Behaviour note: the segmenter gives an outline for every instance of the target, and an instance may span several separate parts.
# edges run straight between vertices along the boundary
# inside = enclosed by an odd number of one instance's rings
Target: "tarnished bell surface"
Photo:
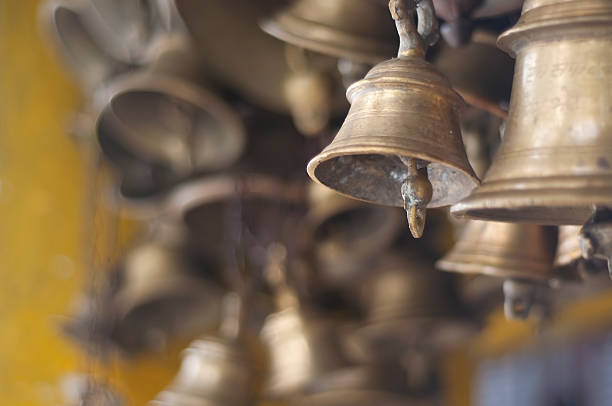
[[[260,26],[268,33],[282,40],[297,46],[333,56],[374,64],[393,56],[396,46],[396,36],[387,10],[382,3],[370,0],[296,0],[289,7],[279,12],[274,17],[264,20]]]
[[[333,284],[355,283],[359,281],[359,276],[372,266],[372,261],[391,244],[393,240],[399,233],[403,224],[400,213],[395,210],[385,207],[364,204],[353,199],[346,198],[318,184],[312,183],[309,189],[311,208],[306,220],[309,243],[313,248],[319,271],[325,282]]]
[[[470,221],[466,226],[459,239],[451,251],[436,263],[436,267],[445,271],[489,275],[504,278],[517,278],[546,281],[552,276],[553,252],[549,236],[544,228],[536,225],[475,221]]]
[[[242,152],[245,144],[245,131],[238,115],[221,99],[195,81],[200,78],[198,63],[191,54],[193,50],[186,38],[176,36],[158,41],[157,61],[148,69],[118,77],[103,91],[98,95],[101,112],[98,119],[97,132],[101,147],[111,161],[119,165],[132,189],[122,188],[125,197],[146,197],[154,194],[193,174],[225,168],[237,160]],[[135,167],[142,166],[143,174],[132,174],[129,168],[122,167],[122,156],[127,154],[133,157]],[[131,177],[138,177],[137,181],[129,182]]]
[[[347,338],[348,349],[357,359],[370,360],[394,358],[411,349],[426,348],[430,350],[444,349],[459,344],[477,330],[477,323],[468,319],[464,307],[458,300],[457,294],[448,275],[434,270],[433,265],[421,260],[404,261],[398,258],[390,258],[381,265],[369,287],[374,290],[368,291],[371,298],[366,323]]]
[[[424,37],[417,33],[412,20],[414,12],[401,0],[391,2],[400,34],[401,42],[399,56],[375,66],[364,79],[348,87],[347,96],[352,105],[345,121],[333,142],[308,163],[308,172],[311,178],[349,197],[377,204],[405,207],[411,219],[411,229],[416,237],[421,235],[424,227],[425,207],[438,207],[453,204],[468,195],[478,182],[466,156],[460,133],[458,112],[463,104],[461,97],[452,89],[449,82],[424,59]]]
[[[128,66],[114,59],[96,40],[87,22],[87,15],[93,12],[86,1],[54,0],[43,2],[39,13],[44,32],[70,72],[86,91],[91,91],[99,86],[111,77],[127,70]]]
[[[607,0],[526,0],[521,18],[516,26],[503,34],[497,42],[500,47],[517,58],[510,110],[503,141],[482,185],[468,198],[452,207],[453,214],[486,220],[564,225],[582,225],[591,214],[593,205],[608,205],[612,200],[612,95],[609,90],[612,86],[612,3]]]
[[[110,304],[115,309],[117,318],[113,326],[112,339],[123,348],[128,350],[157,345],[156,340],[164,342],[173,335],[188,336],[210,328],[218,322],[223,291],[219,286],[201,276],[195,276],[196,270],[191,269],[179,253],[155,243],[147,243],[139,246],[128,254],[123,265],[125,269],[121,286]]]
[[[193,342],[185,352],[180,370],[174,381],[149,404],[152,406],[241,406],[254,405],[257,393],[257,369],[243,342],[213,337],[206,337]]]
[[[273,399],[286,398],[299,393],[314,379],[325,374],[347,366],[347,362],[343,355],[336,333],[334,325],[329,321],[309,317],[295,307],[289,307],[269,316],[266,320],[261,332],[261,338],[268,348],[270,363],[270,373],[266,386],[266,393],[268,397]]]

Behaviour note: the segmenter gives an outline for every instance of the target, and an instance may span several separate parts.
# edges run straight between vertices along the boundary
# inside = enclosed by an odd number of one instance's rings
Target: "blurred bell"
[[[477,331],[477,324],[468,318],[462,303],[460,303],[452,282],[448,275],[441,272],[436,272],[428,261],[413,258],[389,257],[383,262],[370,283],[364,284],[364,293],[371,297],[366,324],[358,329],[346,339],[350,353],[357,359],[371,361],[389,360],[409,353],[415,349],[426,351],[440,351],[460,343]]]
[[[264,30],[275,37],[299,47],[334,56],[373,64],[393,56],[395,44],[395,35],[391,25],[388,13],[384,6],[376,1],[368,0],[298,0],[271,18],[264,21],[260,24]]]
[[[320,185],[312,183],[309,188],[311,208],[307,218],[307,226],[309,242],[312,246],[317,264],[322,277],[326,283],[333,285],[353,284],[359,281],[364,272],[371,268],[378,255],[388,247],[401,230],[401,217],[397,211],[386,207],[364,204],[358,201],[346,198]]]
[[[500,36],[497,44],[507,52],[517,57],[510,110],[503,141],[481,187],[477,188],[472,195],[452,208],[452,212],[457,215],[486,220],[561,225],[579,225],[584,223],[592,212],[592,205],[607,205],[612,199],[612,94],[609,90],[612,85],[612,4],[608,0],[526,0],[524,6],[522,16],[517,25]]]
[[[452,250],[443,258],[436,263],[436,267],[444,271],[488,275],[508,280],[531,281],[542,283],[548,282],[554,275],[552,271],[553,252],[550,239],[546,229],[541,226],[526,224],[498,223],[494,222],[470,221],[466,226],[460,238]],[[519,316],[510,312],[509,317]],[[507,304],[512,299],[507,297]],[[523,311],[528,312],[529,308]]]
[[[583,257],[590,261],[606,261],[610,277],[612,278],[612,209],[605,207],[600,207],[595,209],[594,213],[588,220],[580,230],[579,239]]]
[[[53,45],[59,56],[86,92],[92,91],[104,83],[110,78],[127,70],[130,66],[117,60],[104,49],[94,34],[88,21],[88,15],[94,12],[85,0],[81,1],[59,0],[52,0],[41,3],[40,18],[45,33]]]
[[[606,269],[606,264],[604,260],[593,258],[588,260],[583,257],[579,236],[581,227],[577,226],[561,226],[559,228],[557,249],[554,261],[554,267],[557,274],[562,275],[567,279],[586,279],[600,273]]]
[[[256,404],[258,388],[261,372],[256,357],[255,349],[241,328],[240,314],[226,314],[220,335],[204,337],[194,341],[184,353],[181,367],[174,381],[151,402],[151,406],[194,406],[199,405],[244,406]],[[230,296],[230,301],[235,300]]]
[[[154,349],[165,344],[170,337],[178,335],[183,337],[209,329],[217,323],[219,317],[222,293],[222,289],[201,275],[197,275],[198,271],[188,264],[180,252],[164,247],[156,243],[147,243],[139,246],[128,254],[124,262],[121,286],[112,299],[112,305],[117,313],[112,334],[113,340],[123,348],[129,351],[147,347]]]
[[[369,202],[392,206],[403,206],[408,214],[412,234],[416,237],[422,236],[425,220],[425,209],[453,204],[463,198],[479,183],[467,159],[460,133],[458,111],[463,104],[461,97],[451,89],[449,82],[424,59],[426,45],[433,43],[436,36],[435,18],[430,1],[420,1],[416,7],[419,17],[419,34],[413,22],[415,9],[405,0],[394,0],[389,4],[402,40],[398,57],[379,64],[370,71],[365,78],[349,87],[347,96],[352,105],[346,120],[333,142],[308,163],[308,172],[311,178],[347,196]]]
[[[150,51],[154,56],[152,65],[147,69],[118,77],[105,89],[97,95],[98,104],[102,106],[97,125],[97,132],[100,145],[109,159],[119,165],[126,154],[133,158],[133,168],[140,168],[141,172],[130,171],[131,167],[119,167],[125,179],[122,190],[125,197],[135,198],[151,196],[194,174],[226,168],[237,160],[243,151],[245,140],[243,124],[235,112],[221,99],[201,85],[201,67],[197,55],[186,37],[176,36],[160,39]]]

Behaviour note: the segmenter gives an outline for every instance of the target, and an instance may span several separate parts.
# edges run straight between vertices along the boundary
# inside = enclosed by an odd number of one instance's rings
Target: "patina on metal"
[[[602,260],[607,262],[610,275],[612,279],[612,210],[608,208],[596,208],[594,214],[585,224],[580,231],[579,237],[582,254],[586,260]]]
[[[379,64],[371,70],[364,79],[352,85],[346,93],[352,105],[346,120],[333,142],[308,163],[308,172],[311,178],[343,194],[356,199],[384,205],[405,207],[413,235],[418,238],[422,235],[425,219],[425,208],[445,206],[462,199],[479,183],[467,159],[460,133],[458,111],[463,104],[461,97],[451,89],[449,82],[424,60],[425,48],[437,39],[437,29],[431,1],[417,2],[416,6],[405,0],[390,1],[390,9],[400,35],[400,46],[398,57]],[[415,12],[419,15],[418,30],[413,21]]]
[[[239,158],[245,146],[245,130],[240,118],[231,107],[202,84],[201,65],[188,39],[179,35],[160,39],[155,48],[156,57],[151,66],[146,69],[118,77],[96,95],[101,112],[97,122],[97,135],[103,150],[111,162],[115,162],[126,179],[131,177],[128,157],[132,155],[135,167],[141,166],[145,172],[145,182],[133,182],[133,190],[122,188],[125,197],[140,197],[153,195],[192,175],[226,168]],[[146,181],[147,167],[150,180]]]
[[[260,25],[264,30],[275,37],[297,46],[341,58],[345,58],[356,61],[374,64],[392,56],[396,45],[396,37],[387,12],[382,4],[371,0],[298,0],[272,17],[264,20]]]
[[[536,289],[535,284],[546,284],[554,277],[553,270],[553,250],[551,238],[548,232],[544,227],[535,225],[477,221],[470,221],[465,227],[460,238],[453,249],[443,258],[436,263],[436,267],[445,271],[494,276],[508,281],[505,285],[504,292],[509,292],[505,298],[505,305],[506,313],[509,318],[526,318],[535,300]]]
[[[582,225],[592,213],[593,205],[608,205],[612,198],[612,95],[609,90],[612,86],[612,3],[606,0],[527,0],[517,25],[500,36],[497,44],[504,50],[517,58],[510,110],[503,141],[482,185],[468,198],[452,207],[452,212],[456,215],[484,220],[562,225]]]

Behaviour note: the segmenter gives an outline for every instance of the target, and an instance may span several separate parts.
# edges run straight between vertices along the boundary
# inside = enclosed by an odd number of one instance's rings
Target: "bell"
[[[579,240],[583,257],[587,260],[592,262],[601,261],[607,262],[607,265],[610,276],[612,279],[612,210],[608,208],[603,207],[596,208],[594,213],[580,230]]]
[[[588,260],[583,257],[579,236],[581,227],[577,226],[561,226],[559,228],[557,249],[554,261],[554,269],[557,274],[565,276],[566,279],[572,279],[576,280],[587,279],[602,272],[606,267],[605,261],[600,259],[592,258]]]
[[[554,275],[552,271],[553,252],[547,232],[543,227],[537,225],[471,221],[466,226],[460,238],[452,250],[443,258],[436,263],[436,267],[445,271],[495,276],[496,277],[514,281],[506,285],[519,284],[529,280],[538,283],[547,283]],[[507,314],[511,318],[522,318],[529,313],[529,308],[520,310],[509,305],[513,300],[522,298],[512,297],[506,297]],[[521,302],[531,303],[534,299],[526,297]],[[508,288],[512,293],[519,290]],[[522,292],[528,292],[526,287]]]
[[[526,0],[524,6],[522,16],[517,25],[500,36],[497,44],[507,52],[517,57],[510,110],[503,141],[481,187],[477,188],[468,198],[452,207],[452,214],[485,220],[562,225],[579,225],[584,223],[592,212],[592,205],[607,205],[612,199],[612,107],[612,64],[612,3],[606,0]]]
[[[416,349],[427,352],[445,349],[458,344],[477,331],[477,323],[469,319],[458,297],[451,280],[446,274],[434,271],[433,265],[417,257],[409,260],[401,258],[388,258],[384,260],[371,282],[364,284],[365,292],[371,299],[366,323],[346,338],[347,347],[355,359],[369,361],[392,360]]]
[[[266,318],[260,335],[263,343],[268,347],[270,369],[265,391],[267,398],[274,400],[288,399],[302,392],[307,385],[320,376],[347,366],[348,362],[344,356],[333,320],[326,318],[316,317],[301,307],[296,293],[287,285],[285,265],[287,252],[283,245],[273,244],[268,249],[268,261],[266,275],[276,292],[278,310]]]
[[[371,267],[379,254],[389,247],[401,230],[401,220],[399,215],[396,211],[386,207],[364,204],[358,201],[346,198],[316,183],[311,183],[310,188],[310,211],[306,219],[309,244],[313,249],[316,262],[322,277],[328,284],[337,285],[353,284],[359,281],[361,275]]]
[[[372,69],[365,78],[349,87],[347,96],[352,105],[346,120],[333,142],[308,163],[308,173],[312,179],[347,196],[368,202],[392,206],[403,206],[408,214],[412,234],[416,237],[422,236],[425,220],[425,209],[449,205],[463,198],[479,183],[467,159],[460,134],[458,109],[464,104],[459,95],[450,88],[449,82],[424,60],[425,44],[433,42],[435,32],[433,11],[425,0],[418,3],[420,35],[416,30],[413,21],[413,11],[405,0],[392,0],[390,6],[400,34],[401,44],[398,58],[381,63]]]
[[[395,34],[389,23],[389,16],[383,5],[371,0],[298,0],[271,18],[261,22],[262,29],[274,37],[299,47],[341,58],[374,64],[392,56],[395,48]]]
[[[255,348],[241,328],[243,322],[239,318],[244,316],[235,314],[231,315],[226,314],[220,335],[203,337],[193,342],[184,353],[181,367],[174,381],[151,402],[151,406],[187,406],[212,404],[222,406],[250,406],[256,404],[260,383],[261,369],[257,360]],[[226,300],[231,302],[236,300],[230,295]]]
[[[122,189],[126,197],[138,198],[151,196],[170,187],[180,180],[202,172],[208,172],[226,168],[237,160],[243,151],[245,140],[245,131],[240,119],[230,106],[200,85],[201,69],[190,43],[183,35],[160,39],[150,51],[156,55],[150,68],[118,77],[96,96],[101,107],[97,125],[97,132],[100,145],[111,162],[121,163],[119,156],[127,154],[134,156],[134,167],[141,167],[149,172],[135,175],[146,180],[142,182],[146,187],[133,190]],[[128,179],[132,175],[127,168],[119,167]],[[138,186],[139,182],[130,182]]]
[[[62,0],[44,1],[39,14],[46,36],[52,44],[58,55],[66,65],[69,70],[86,92],[92,91],[110,78],[127,70],[129,66],[117,60],[106,51],[96,39],[88,23],[88,17],[93,11],[86,1],[77,2]]]

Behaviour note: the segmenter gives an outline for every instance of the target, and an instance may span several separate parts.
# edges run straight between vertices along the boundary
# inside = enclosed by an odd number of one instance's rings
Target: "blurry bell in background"
[[[409,257],[397,256],[387,256],[381,263],[377,271],[371,275],[371,281],[363,284],[368,311],[363,325],[357,327],[347,338],[347,347],[354,358],[368,362],[378,362],[400,358],[404,355],[419,353],[434,353],[447,350],[470,338],[478,329],[478,322],[469,318],[465,308],[459,300],[452,278],[448,275],[434,270],[433,264],[412,252]]]
[[[151,406],[192,406],[199,405],[244,406],[256,404],[261,383],[262,365],[258,361],[254,344],[250,342],[247,332],[243,331],[245,304],[236,294],[229,294],[224,300],[224,319],[218,336],[205,336],[193,342],[184,353],[181,367],[174,381],[151,402]]]
[[[505,136],[482,185],[463,201],[453,206],[453,214],[490,221],[527,222],[556,225],[581,225],[592,215],[593,205],[607,205],[612,199],[612,95],[609,90],[612,84],[612,3],[606,0],[527,0],[524,4],[522,16],[517,25],[500,36],[497,44],[504,50],[517,58],[509,117],[506,125]]]
[[[275,37],[299,47],[326,54],[359,62],[374,64],[393,56],[396,44],[396,36],[387,10],[382,3],[370,0],[297,0],[286,8],[279,11],[273,16],[262,21],[261,26],[263,30]]]
[[[610,277],[612,278],[612,210],[606,207],[594,208],[594,214],[588,220],[580,230],[579,239],[583,257],[587,260],[592,261],[603,261],[607,262],[608,269]]]
[[[179,181],[195,174],[227,168],[239,158],[244,148],[245,138],[244,128],[239,116],[225,102],[201,84],[202,72],[198,59],[187,37],[176,35],[160,38],[150,49],[153,62],[146,69],[118,77],[98,96],[101,107],[97,128],[99,142],[108,159],[118,165],[123,178],[122,193],[124,197],[135,198],[147,197],[160,193]],[[133,164],[125,163],[127,154],[133,158]]]
[[[367,271],[372,269],[380,253],[385,251],[402,230],[402,217],[397,211],[387,207],[366,204],[355,200],[346,198],[316,183],[310,183],[309,188],[310,209],[306,219],[308,245],[312,248],[317,269],[324,284],[334,286],[353,285],[358,283]]]
[[[458,241],[452,250],[436,263],[436,267],[445,271],[473,274],[488,275],[507,280],[509,284],[547,283],[554,276],[552,272],[553,252],[552,243],[549,233],[544,227],[535,225],[488,222],[478,221],[470,221],[465,227]],[[526,293],[533,292],[523,298],[512,296],[506,297],[506,309],[507,317],[514,318],[523,318],[527,317],[534,300],[535,288],[521,290]]]
[[[49,38],[53,48],[82,88],[87,92],[95,90],[110,78],[128,70],[130,65],[118,60],[102,47],[100,39],[95,37],[91,26],[88,22],[90,14],[95,13],[88,0],[51,0],[43,3],[39,18],[47,38]]]
[[[405,0],[390,2],[391,13],[396,22],[401,41],[398,57],[379,64],[370,71],[365,78],[351,86],[346,93],[352,106],[345,121],[334,141],[308,163],[308,172],[312,179],[347,196],[372,203],[405,207],[413,236],[419,237],[423,234],[426,208],[450,205],[465,197],[479,183],[467,159],[461,137],[458,112],[463,105],[461,97],[451,89],[449,81],[438,73],[424,58],[426,47],[435,41],[437,33],[434,13],[430,1],[419,2],[416,10]],[[413,22],[414,15],[418,11],[420,32]]]
[[[569,278],[584,279],[588,279],[605,272],[607,266],[605,260],[597,259],[593,258],[588,260],[583,257],[580,242],[580,226],[559,226],[557,249],[554,262],[555,272],[561,275],[565,275]]]
[[[284,247],[274,243],[268,250],[269,261],[266,272],[268,278],[275,291],[277,303],[277,311],[267,317],[260,335],[268,350],[270,371],[266,384],[265,397],[272,400],[288,400],[300,394],[310,382],[319,377],[348,365],[337,336],[336,325],[331,319],[313,314],[302,306],[294,289],[287,284],[285,263],[287,253]]]

